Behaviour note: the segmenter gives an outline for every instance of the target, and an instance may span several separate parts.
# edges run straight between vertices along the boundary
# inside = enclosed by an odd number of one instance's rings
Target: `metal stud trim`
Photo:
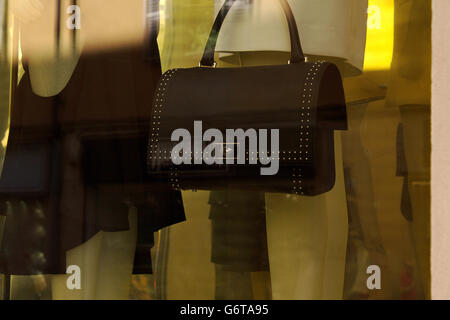
[[[312,116],[313,112],[314,85],[321,67],[325,61],[318,61],[312,64],[306,75],[300,100],[300,119],[299,146],[298,153],[294,152],[295,155],[294,160],[307,161],[311,159],[313,151],[312,147],[313,131],[312,126],[313,120]],[[304,195],[304,192],[302,184],[302,173],[301,168],[294,168],[292,171],[292,175],[291,179],[292,183],[292,193],[299,195]]]
[[[179,69],[173,69],[166,72],[162,77],[159,84],[155,94],[154,106],[153,113],[151,117],[151,131],[149,139],[149,151],[148,158],[149,162],[154,161],[152,160],[162,159],[161,151],[158,150],[158,143],[160,140],[160,135],[161,115],[163,111],[166,96],[167,86],[172,77],[173,77]]]

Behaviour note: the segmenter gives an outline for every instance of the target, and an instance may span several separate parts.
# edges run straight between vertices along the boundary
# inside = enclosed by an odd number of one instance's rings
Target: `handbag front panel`
[[[154,175],[160,175],[174,181],[173,187],[184,189],[213,189],[229,187],[311,195],[326,191],[334,182],[333,124],[320,119],[337,118],[336,129],[342,127],[341,120],[346,118],[341,79],[334,74],[330,81],[323,81],[325,73],[333,75],[334,65],[320,62],[273,66],[217,69],[211,68],[176,69],[165,73],[157,89],[154,101],[154,112],[151,125],[148,160],[149,172]],[[185,129],[190,133],[192,140],[195,135],[194,121],[201,124],[201,134],[210,129],[217,129],[222,132],[225,143],[227,129],[254,130],[258,133],[265,128],[268,136],[267,145],[272,157],[276,157],[279,162],[279,169],[275,175],[261,175],[262,164],[225,164],[221,165],[189,164],[173,165],[171,157],[171,149],[179,142],[170,140],[175,129]],[[271,130],[279,130],[279,141],[278,150],[270,150],[271,142]],[[247,140],[246,149],[246,161],[252,156],[249,152]],[[323,110],[319,105],[321,100],[325,101]],[[319,94],[328,96],[326,99],[319,99]],[[203,142],[202,149],[210,142]],[[335,86],[330,90],[326,89],[330,86]],[[323,128],[318,127],[324,122]]]

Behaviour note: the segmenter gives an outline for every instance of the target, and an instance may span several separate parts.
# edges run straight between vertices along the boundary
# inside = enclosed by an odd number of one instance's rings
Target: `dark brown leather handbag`
[[[166,181],[175,189],[215,190],[229,188],[304,195],[316,195],[329,191],[335,184],[334,130],[347,130],[346,108],[342,80],[335,64],[321,61],[308,63],[303,53],[294,16],[286,0],[279,0],[287,18],[291,41],[291,59],[287,65],[234,68],[215,68],[214,53],[219,31],[227,14],[236,0],[227,0],[217,16],[199,67],[187,69],[174,69],[166,72],[159,83],[154,100],[154,110],[148,148],[148,165],[149,173]],[[236,133],[238,129],[242,129],[237,139],[230,132],[230,140],[227,134],[231,129]],[[186,141],[189,132],[192,140]]]

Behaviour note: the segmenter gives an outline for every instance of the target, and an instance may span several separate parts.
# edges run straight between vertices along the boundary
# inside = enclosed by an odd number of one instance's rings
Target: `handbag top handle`
[[[237,0],[226,0],[216,18],[213,26],[201,61],[199,66],[211,67],[215,67],[216,64],[214,58],[214,54],[219,33],[223,23],[232,6]],[[291,56],[290,63],[297,63],[306,61],[302,48],[295,18],[289,5],[287,0],[278,0],[280,3],[283,9],[287,19],[289,29],[291,44]]]

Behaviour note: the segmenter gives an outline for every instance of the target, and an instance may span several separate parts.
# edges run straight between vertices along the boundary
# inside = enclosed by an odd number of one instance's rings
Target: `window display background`
[[[389,71],[394,43],[393,0],[371,0],[369,5],[378,6],[381,13],[380,26],[377,22],[369,23],[364,74],[360,77],[346,78],[347,100],[351,102],[364,100],[368,97],[375,97],[377,101],[369,102],[366,114],[354,114],[353,123],[359,130],[355,136],[360,137],[369,158],[375,196],[376,218],[379,227],[373,238],[381,237],[387,257],[377,257],[383,273],[381,291],[368,293],[362,285],[360,296],[351,296],[351,285],[346,287],[344,298],[376,299],[381,298],[412,299],[427,296],[422,287],[418,263],[409,225],[401,215],[400,210],[401,191],[403,178],[395,176],[396,166],[396,132],[400,117],[395,104],[388,105],[384,97],[388,94],[391,75]],[[214,299],[216,270],[210,260],[211,245],[208,196],[209,192],[184,192],[184,200],[189,222],[160,232],[157,244],[153,252],[157,266],[155,276],[133,276],[131,299]],[[203,0],[174,0],[175,6],[168,6],[166,1],[162,1],[161,10],[164,16],[160,39],[163,71],[173,67],[195,67],[204,48],[204,43],[210,30],[214,11],[211,1]],[[266,273],[251,274],[254,298],[270,298],[270,279]],[[348,263],[345,279],[354,279],[356,274],[365,275],[357,266]],[[232,279],[235,285],[230,287],[231,292],[238,294],[240,289],[238,282],[244,282],[249,280],[244,276]],[[425,257],[421,259],[427,261],[428,245],[424,242]],[[369,22],[374,19],[373,14],[369,18]],[[364,284],[365,278],[359,280]],[[401,95],[390,95],[395,98]],[[425,277],[428,270],[425,266]],[[403,4],[409,1],[399,1]],[[229,285],[229,278],[225,283]]]
[[[423,266],[419,267],[415,241],[412,235],[411,224],[405,220],[400,211],[403,177],[396,176],[397,130],[400,119],[396,97],[411,93],[403,89],[389,92],[389,86],[394,75],[389,68],[392,60],[394,43],[394,0],[369,1],[369,8],[376,8],[381,11],[370,11],[364,75],[344,79],[348,102],[368,101],[367,111],[360,114],[353,112],[349,120],[354,125],[354,139],[361,139],[370,164],[370,170],[374,192],[374,203],[369,205],[376,208],[376,216],[369,217],[362,225],[375,247],[380,240],[385,251],[371,256],[367,261],[377,261],[383,271],[382,283],[383,290],[376,292],[367,292],[364,287],[365,272],[353,298],[388,299],[407,299],[422,298],[429,295],[428,284],[428,240],[427,217],[429,213],[425,203],[424,211],[425,220],[418,246],[422,248],[419,254]],[[168,297],[183,298],[188,296],[198,298],[212,298],[214,294],[214,274],[209,259],[209,233],[205,232],[193,239],[196,249],[181,243],[182,239],[200,228],[206,231],[209,227],[208,221],[204,218],[208,213],[207,193],[192,193],[184,192],[183,196],[186,203],[188,223],[171,228],[171,246],[169,254],[169,267],[173,273],[168,278]],[[213,15],[209,1],[182,2],[173,1],[169,9],[167,0],[165,26],[160,37],[163,71],[175,67],[191,67],[197,65],[212,22],[212,17],[206,18],[207,13]],[[346,279],[355,278],[355,272],[361,275],[361,271],[351,270],[352,265],[347,261]],[[396,5],[402,5],[405,13],[413,1],[399,1]],[[187,263],[192,266],[190,275],[184,274],[187,270],[174,270],[181,265],[185,268]],[[192,285],[193,278],[196,286],[191,293],[188,284]],[[190,257],[184,257],[178,252],[189,252]],[[195,24],[195,32],[186,26]],[[351,146],[343,153],[352,154]],[[190,203],[197,204],[195,208],[188,208]],[[373,16],[380,13],[380,22]],[[373,227],[370,223],[378,223],[378,227]],[[347,298],[351,297],[352,292],[347,292]],[[176,284],[169,279],[177,279]],[[205,206],[199,206],[203,202]]]

